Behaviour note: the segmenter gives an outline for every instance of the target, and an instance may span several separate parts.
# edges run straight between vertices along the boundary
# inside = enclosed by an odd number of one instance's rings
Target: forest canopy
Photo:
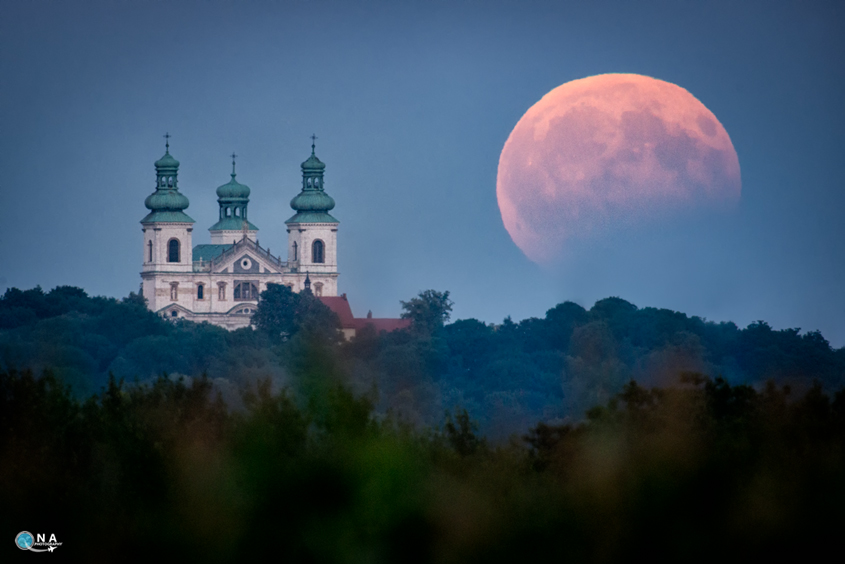
[[[354,391],[373,395],[376,412],[391,412],[417,427],[442,423],[444,412],[463,407],[478,423],[483,434],[500,440],[540,422],[581,421],[587,409],[607,402],[631,379],[649,387],[674,384],[679,374],[687,372],[761,388],[768,380],[803,391],[817,382],[826,390],[837,390],[845,384],[845,348],[834,350],[818,331],[776,330],[761,320],[739,329],[734,323],[717,323],[666,309],[640,308],[616,296],[598,301],[588,310],[570,301],[550,308],[543,317],[489,324],[471,318],[449,322],[452,305],[448,292],[427,290],[402,302],[403,316],[414,321],[409,330],[378,334],[366,329],[345,343],[336,330],[336,317],[313,296],[301,296],[279,286],[264,292],[254,320],[257,330],[248,328],[230,332],[207,324],[164,320],[147,309],[141,296],[133,293],[121,300],[89,296],[80,288],[61,286],[49,291],[8,289],[0,299],[0,370],[32,370],[36,375],[47,368],[82,398],[103,389],[110,374],[129,383],[150,381],[164,374],[191,377],[207,376],[228,402],[240,405],[240,389],[260,379],[270,379],[277,390],[289,386],[303,340],[321,335]],[[297,338],[300,327],[309,328]]]
[[[641,559],[704,561],[761,558],[805,560],[836,546],[845,518],[845,397],[842,349],[832,349],[820,333],[773,329],[761,320],[743,329],[667,310],[639,308],[617,297],[601,300],[588,310],[569,301],[555,306],[542,317],[490,325],[471,318],[450,322],[449,292],[426,291],[402,304],[411,328],[386,334],[367,329],[345,342],[330,311],[312,297],[278,289],[262,295],[255,327],[229,332],[218,327],[160,318],[135,293],[122,300],[89,296],[79,288],[61,287],[49,291],[10,289],[0,300],[0,507],[0,527],[18,531],[23,523],[45,523],[66,544],[59,549],[83,562],[111,562],[129,555],[149,561],[165,551],[173,558],[219,562],[278,559],[288,562],[495,562],[534,561],[605,562]]]
[[[76,561],[111,562],[132,556],[145,562],[166,551],[174,559],[209,562],[277,559],[286,562],[503,562],[526,561],[606,562],[654,559],[660,561],[815,560],[837,548],[843,524],[845,451],[845,391],[831,398],[815,385],[800,396],[771,382],[761,390],[689,374],[675,386],[648,389],[631,382],[579,424],[536,424],[523,435],[495,448],[477,433],[477,426],[464,409],[451,412],[441,428],[413,431],[392,416],[378,417],[369,398],[350,393],[335,365],[321,364],[325,350],[311,350],[295,373],[295,389],[273,392],[268,379],[245,389],[243,410],[230,412],[206,379],[159,379],[132,387],[111,379],[101,392],[81,402],[53,374],[0,372],[0,528],[18,531],[22,524],[46,523],[64,544],[61,551]],[[316,366],[323,386],[307,385]]]

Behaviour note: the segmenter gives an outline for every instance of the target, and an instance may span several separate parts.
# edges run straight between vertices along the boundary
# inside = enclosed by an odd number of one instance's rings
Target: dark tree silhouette
[[[422,334],[430,335],[442,327],[450,318],[453,303],[449,298],[449,291],[441,292],[430,289],[421,292],[415,297],[406,302],[400,301],[403,311],[400,318],[411,320],[415,331]]]
[[[251,324],[259,330],[275,337],[286,339],[293,335],[298,329],[297,311],[299,306],[300,296],[292,291],[287,285],[267,284],[267,289],[261,292],[257,308],[251,319]]]

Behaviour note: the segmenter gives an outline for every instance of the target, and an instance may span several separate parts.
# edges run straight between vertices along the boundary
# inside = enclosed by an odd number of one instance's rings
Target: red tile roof
[[[335,313],[337,314],[340,320],[342,328],[354,328],[355,321],[349,304],[344,294],[341,296],[319,297],[320,301]]]
[[[384,331],[392,331],[409,327],[412,322],[408,319],[384,318],[355,318],[352,313],[351,308],[345,294],[338,296],[333,296],[319,297],[320,301],[338,315],[343,329],[354,329],[357,331],[362,329],[367,325],[372,325],[377,332]]]

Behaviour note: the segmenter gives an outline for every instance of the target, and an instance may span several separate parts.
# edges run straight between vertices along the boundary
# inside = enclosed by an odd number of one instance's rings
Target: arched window
[[[171,316],[175,318],[176,316],[177,318],[178,314],[176,310],[172,310],[171,312]]]
[[[323,284],[320,282],[318,282],[314,284],[314,294],[317,298],[318,297],[322,296],[323,290]]]
[[[259,297],[259,292],[255,283],[251,282],[236,282],[234,289],[234,299],[239,301],[250,300],[257,300]]]
[[[235,207],[234,210],[234,215],[235,217],[239,217],[240,215],[240,209],[239,207]]]
[[[180,262],[180,244],[178,239],[171,239],[168,243],[168,262],[175,263]]]
[[[148,241],[148,262],[153,262],[153,245],[152,241]]]
[[[324,244],[320,239],[313,241],[312,248],[312,263],[325,263],[324,252]]]
[[[200,283],[197,287],[197,299],[199,300],[203,300],[204,298],[204,285]]]
[[[298,245],[296,241],[294,241],[293,244],[293,261],[297,261],[298,259]]]

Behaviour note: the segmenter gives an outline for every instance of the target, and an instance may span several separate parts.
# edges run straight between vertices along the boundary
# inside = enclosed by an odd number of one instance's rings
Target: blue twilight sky
[[[845,345],[844,183],[845,173],[845,5],[841,2],[701,2],[429,1],[421,2],[232,1],[38,2],[4,0],[0,24],[0,287],[78,285],[91,293],[122,297],[140,284],[143,199],[154,190],[154,161],[164,153],[163,132],[170,131],[172,154],[181,161],[180,189],[192,202],[187,212],[195,219],[194,244],[204,243],[217,215],[215,188],[229,180],[229,153],[238,152],[238,179],[252,188],[250,219],[258,226],[260,243],[277,254],[287,247],[284,223],[300,184],[300,163],[308,156],[311,132],[318,134],[317,155],[327,164],[326,191],[338,201],[340,288],[349,295],[355,315],[398,316],[400,302],[427,288],[452,291],[456,318],[475,317],[488,322],[537,316],[567,298],[587,306],[612,294],[643,306],[667,307],[714,320],[767,320],[776,328],[820,329],[836,347]],[[607,72],[640,73],[678,84],[702,101],[725,126],[739,155],[743,188],[740,208],[730,216],[689,218],[623,230],[570,250],[564,265],[549,271],[526,260],[504,229],[494,195],[498,158],[507,136],[524,112],[550,90],[566,81]]]

